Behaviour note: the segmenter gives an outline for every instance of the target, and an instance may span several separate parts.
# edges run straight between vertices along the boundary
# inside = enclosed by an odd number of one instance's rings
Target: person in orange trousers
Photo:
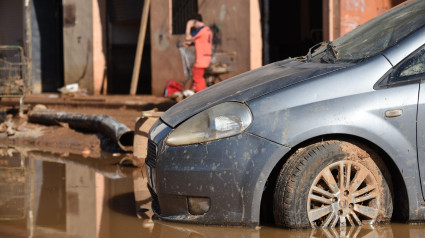
[[[192,67],[193,89],[194,92],[198,92],[206,88],[206,84],[204,76],[205,71],[208,67],[210,63],[212,55],[211,49],[212,45],[212,33],[209,27],[205,25],[202,21],[202,17],[200,14],[196,14],[186,23],[186,38],[185,45],[188,46],[194,44],[195,48],[195,61]],[[193,27],[194,31],[190,32]]]

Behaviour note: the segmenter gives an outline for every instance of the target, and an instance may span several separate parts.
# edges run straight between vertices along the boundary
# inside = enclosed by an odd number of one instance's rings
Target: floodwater
[[[238,238],[301,237],[425,237],[425,225],[394,224],[379,226],[369,226],[329,229],[288,230],[267,226],[252,228],[207,226],[173,223],[152,219],[152,212],[147,210],[150,206],[150,198],[146,187],[142,169],[116,165],[125,155],[115,156],[105,155],[101,158],[87,158],[70,154],[52,154],[13,148],[0,148],[0,237],[56,237],[89,238],[106,237],[193,238],[214,237],[221,238],[234,237]]]

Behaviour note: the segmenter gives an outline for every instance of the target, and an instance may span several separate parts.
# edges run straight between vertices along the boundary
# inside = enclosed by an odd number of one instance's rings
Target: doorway
[[[35,81],[41,81],[42,92],[57,92],[58,88],[62,87],[64,84],[63,35],[62,8],[62,0],[48,0],[38,1],[32,0],[33,8],[32,17],[32,35],[33,39],[32,43],[33,55],[33,67],[37,69],[33,76]]]
[[[129,94],[134,64],[136,53],[140,23],[143,5],[144,1],[128,0],[107,0],[108,29],[108,87],[107,94]],[[137,94],[151,94],[151,58],[150,27],[147,27],[140,71],[137,90]],[[149,20],[147,25],[150,25]]]
[[[322,1],[314,0],[285,1],[260,0],[261,8],[262,28],[263,44],[263,64],[267,64],[285,59],[289,57],[294,57],[306,55],[310,47],[322,41],[323,41],[323,10]]]

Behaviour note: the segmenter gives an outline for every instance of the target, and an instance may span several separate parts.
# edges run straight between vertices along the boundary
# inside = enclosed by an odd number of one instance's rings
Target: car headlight
[[[171,132],[166,140],[167,145],[173,146],[186,145],[205,142],[232,136],[236,135],[244,131],[252,122],[252,116],[251,112],[247,106],[241,103],[233,102],[226,102],[212,107],[194,116],[183,123],[172,132]]]

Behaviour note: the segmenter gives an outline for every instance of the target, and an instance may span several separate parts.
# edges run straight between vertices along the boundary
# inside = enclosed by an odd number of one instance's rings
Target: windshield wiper
[[[326,47],[325,51],[328,56],[330,53],[333,59],[329,59],[328,63],[330,62],[332,63],[336,60],[337,56],[338,53],[336,49],[333,45],[331,41],[324,41],[319,43],[314,45],[315,46],[310,47],[308,53],[306,57],[307,58],[307,62],[311,62],[312,58],[312,50],[318,47],[318,46],[322,47],[322,46]],[[323,57],[322,58],[323,60]]]

